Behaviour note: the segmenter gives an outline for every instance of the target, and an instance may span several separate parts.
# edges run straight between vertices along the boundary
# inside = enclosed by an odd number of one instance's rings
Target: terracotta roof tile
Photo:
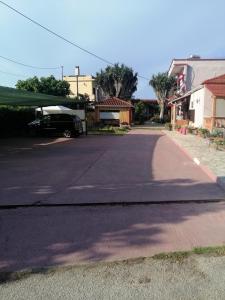
[[[108,106],[125,107],[133,107],[131,103],[128,102],[115,97],[111,97],[111,98],[106,99],[97,103],[96,106]]]
[[[223,84],[206,84],[207,89],[211,91],[214,96],[221,97],[225,97],[225,83]]]
[[[225,84],[225,74],[218,76],[207,80],[202,83],[204,84]]]

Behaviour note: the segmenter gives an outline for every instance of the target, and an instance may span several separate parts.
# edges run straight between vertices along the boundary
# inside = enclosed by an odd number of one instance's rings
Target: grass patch
[[[165,130],[165,127],[149,127],[151,126],[147,127],[136,126],[138,127],[134,126],[132,126],[133,129],[150,130],[153,131],[151,130],[158,131]]]
[[[100,135],[122,135],[126,134],[129,130],[130,129],[124,128],[115,127],[111,126],[106,126],[108,127],[98,128],[94,128],[89,130],[89,134]]]
[[[188,251],[181,251],[165,253],[161,253],[157,254],[152,257],[154,259],[164,260],[181,261],[185,259],[194,254],[197,255],[201,255],[220,256],[225,256],[225,245],[221,246],[209,247],[197,247],[192,250]]]
[[[177,261],[181,261],[185,259],[191,255],[193,253],[190,251],[191,252],[187,251],[176,251],[178,252],[165,253],[161,253],[157,254],[152,257],[153,259],[162,260],[168,260]]]
[[[214,247],[198,247],[193,249],[193,253],[199,255],[208,254],[206,255],[221,256],[225,256],[225,244],[224,246]]]

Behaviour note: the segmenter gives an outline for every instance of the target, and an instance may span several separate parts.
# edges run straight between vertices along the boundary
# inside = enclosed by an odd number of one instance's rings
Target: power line
[[[96,54],[89,51],[75,43],[58,34],[45,26],[32,19],[16,9],[6,3],[2,1],[0,1],[1,3],[9,8],[22,16],[27,19],[31,22],[45,30],[59,38],[76,47],[85,52],[106,63],[113,65],[114,64],[105,59],[97,55]]]
[[[8,58],[0,55],[0,59],[1,58],[3,59],[14,63],[20,65],[31,68],[36,69],[47,69],[45,70],[50,69],[48,70],[52,69],[51,70],[55,69],[59,69],[61,67],[39,67],[25,64],[17,61],[13,59]]]
[[[18,14],[22,16],[31,22],[45,30],[57,37],[70,44],[75,47],[92,56],[108,64],[113,65],[114,65],[113,63],[102,57],[101,57],[94,53],[86,49],[71,41],[59,34],[58,34],[45,26],[27,16],[23,13],[14,8],[6,3],[2,1],[0,1],[0,3],[1,3]],[[146,80],[150,80],[149,79],[143,76],[138,75],[138,77]]]
[[[150,79],[146,77],[139,75],[138,76],[138,77],[146,80],[149,81]]]

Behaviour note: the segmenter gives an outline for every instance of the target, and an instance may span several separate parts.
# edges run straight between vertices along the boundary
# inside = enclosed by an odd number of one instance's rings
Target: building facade
[[[203,59],[198,56],[191,56],[190,58],[182,59],[173,59],[169,68],[168,75],[171,76],[171,75],[176,76],[177,80],[177,84],[178,88],[177,93],[180,95],[186,94],[185,93],[198,87],[201,83],[210,78],[213,78],[225,74],[225,59]]]
[[[215,128],[225,128],[225,74],[220,76],[206,80],[200,85],[196,88],[188,92],[182,96],[175,99],[171,101],[172,109],[172,125],[188,125],[199,128],[205,128],[211,131]]]
[[[194,112],[194,116],[193,125],[196,127],[201,127],[209,129],[210,131],[214,128],[225,128],[225,74],[217,77],[204,81],[198,91],[193,92],[190,97],[190,105],[189,110]]]
[[[174,75],[177,79],[177,89],[173,98],[170,102],[171,108],[171,122],[173,126],[177,125],[179,126],[192,125],[196,127],[203,127],[211,130],[215,127],[224,127],[224,120],[225,115],[223,111],[224,109],[223,104],[224,106],[223,91],[220,96],[215,90],[210,89],[216,77],[217,88],[219,85],[223,90],[225,86],[224,76],[225,72],[225,59],[203,59],[198,56],[191,56],[190,58],[184,59],[173,59],[168,72],[169,76]]]
[[[107,125],[115,125],[120,126],[118,125],[125,123],[123,124],[131,125],[131,124],[133,120],[133,110],[134,108],[132,104],[128,102],[115,97],[111,97],[97,103],[95,107],[95,120],[97,123],[101,123]]]
[[[95,101],[96,99],[96,90],[95,79],[93,76],[89,75],[80,75],[74,76],[76,75],[71,75],[69,76],[65,76],[64,75],[63,80],[67,81],[70,85],[70,92],[69,96],[71,97],[75,97],[79,95],[86,95],[89,97],[90,101]]]

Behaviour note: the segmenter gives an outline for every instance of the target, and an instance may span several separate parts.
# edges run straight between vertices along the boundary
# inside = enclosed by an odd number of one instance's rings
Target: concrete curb
[[[216,183],[224,190],[225,190],[225,182],[222,181],[219,176],[215,175],[211,169],[210,169],[205,165],[201,164],[201,162],[199,158],[193,157],[192,156],[188,151],[175,140],[170,136],[168,135],[166,131],[163,131],[163,132],[178,148],[190,159],[196,164],[200,167],[200,168],[212,181]]]
[[[169,205],[178,204],[182,205],[185,204],[189,204],[216,203],[223,203],[225,202],[225,198],[219,198],[209,199],[205,199],[195,200],[191,199],[181,200],[170,200],[148,201],[138,201],[128,202],[130,201],[124,202],[99,202],[91,203],[93,202],[79,203],[53,203],[31,204],[20,204],[0,205],[0,211],[3,210],[8,210],[23,209],[34,208],[39,209],[37,208],[62,207],[72,207],[76,208],[87,207],[91,208],[92,207],[114,207],[118,206],[123,207],[138,206],[143,205],[141,206],[160,205]]]

